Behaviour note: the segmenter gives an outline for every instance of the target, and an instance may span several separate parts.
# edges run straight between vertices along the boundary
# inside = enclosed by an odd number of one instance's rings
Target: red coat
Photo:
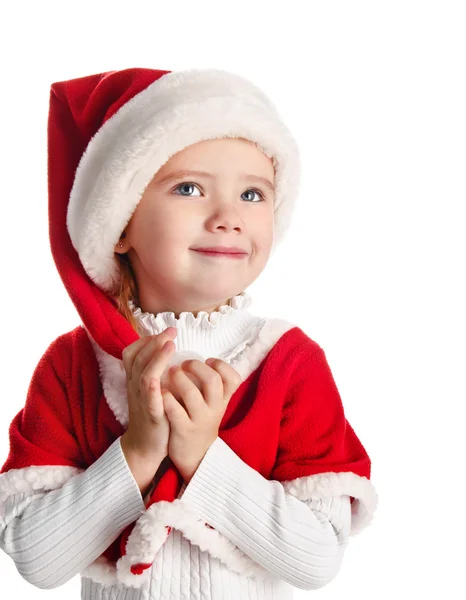
[[[371,463],[368,455],[346,418],[340,397],[322,348],[300,329],[283,320],[266,319],[255,341],[230,363],[242,375],[243,381],[230,400],[219,429],[219,435],[240,458],[266,478],[282,482],[286,490],[304,500],[312,496],[347,494],[352,497],[352,535],[370,523],[376,506],[376,495],[370,480]],[[87,468],[125,431],[127,422],[127,399],[124,391],[125,375],[121,361],[104,352],[92,341],[83,327],[78,327],[52,343],[38,364],[31,381],[25,406],[16,416],[10,425],[10,453],[0,473],[22,468],[15,482],[0,481],[0,491],[3,495],[26,489],[56,489],[69,478]],[[82,573],[101,581],[122,581],[128,585],[139,586],[145,578],[158,550],[170,532],[170,525],[164,525],[163,518],[182,531],[187,509],[179,510],[182,500],[177,500],[183,481],[176,467],[171,462],[152,493],[144,515],[126,529],[104,553]],[[135,554],[150,518],[157,522],[145,542],[150,544],[152,554],[128,561],[126,542]],[[219,533],[209,541],[206,524],[199,524],[199,538],[218,551]],[[33,471],[38,477],[25,483],[22,475]]]

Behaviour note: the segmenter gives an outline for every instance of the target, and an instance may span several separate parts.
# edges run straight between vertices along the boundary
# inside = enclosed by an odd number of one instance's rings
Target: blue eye
[[[199,189],[196,185],[192,183],[185,182],[180,184],[174,189],[177,190],[184,187],[184,188],[195,187],[199,190]],[[186,194],[182,193],[178,195],[181,195],[186,196],[184,195],[190,196],[190,194]]]
[[[259,202],[265,201],[265,197],[264,196],[259,190],[254,189],[250,189],[243,193],[244,194],[245,194],[249,192],[252,192],[258,195],[260,198]]]
[[[189,188],[196,188],[200,191],[198,186],[191,182],[183,182],[176,187],[174,191],[179,195],[189,197],[193,197],[189,192],[185,194],[186,193],[177,193],[178,190]],[[260,200],[251,203],[255,203],[265,201],[265,196],[258,190],[252,188],[243,192],[242,196],[246,194],[251,192],[256,194],[259,196]]]

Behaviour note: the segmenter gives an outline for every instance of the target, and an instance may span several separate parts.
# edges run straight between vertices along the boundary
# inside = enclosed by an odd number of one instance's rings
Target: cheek
[[[198,234],[196,234],[196,219],[187,217],[187,214],[181,215],[173,211],[172,212],[160,210],[158,211],[142,215],[139,224],[138,222],[140,235],[139,241],[140,249],[145,252],[148,248],[151,255],[155,249],[164,254],[167,258],[170,256],[179,256],[180,252],[184,252],[189,246],[197,242]]]
[[[173,224],[176,220],[173,214],[158,201],[154,199],[153,203],[147,202],[141,206],[136,216],[134,225],[135,233],[145,237],[147,241],[151,239],[154,241],[161,239],[165,233],[173,229]]]
[[[275,227],[274,220],[274,213],[267,212],[263,217],[258,224],[256,232],[257,241],[260,246],[265,250],[272,245],[274,237],[274,231]]]

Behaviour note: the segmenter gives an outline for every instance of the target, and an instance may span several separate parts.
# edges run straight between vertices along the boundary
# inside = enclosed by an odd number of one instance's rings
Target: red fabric
[[[130,569],[133,574],[138,574],[136,575],[142,574],[142,572],[146,569],[150,568],[153,565],[150,563],[138,563],[136,564],[131,566],[131,569]]]
[[[10,448],[8,457],[0,473],[34,465],[62,465],[85,469],[95,461],[124,430],[113,414],[103,396],[98,366],[93,349],[83,328],[79,327],[56,339],[45,352],[36,367],[30,383],[25,404],[12,421],[9,431]]]
[[[286,399],[282,411],[277,457],[269,478],[280,481],[321,473],[325,470],[333,472],[350,471],[360,476],[370,477],[371,460],[346,418],[340,395],[327,361],[325,353],[316,343],[313,348],[308,344],[310,357],[304,361],[304,355],[299,358],[299,365],[290,378],[280,379],[281,387],[280,393]]]

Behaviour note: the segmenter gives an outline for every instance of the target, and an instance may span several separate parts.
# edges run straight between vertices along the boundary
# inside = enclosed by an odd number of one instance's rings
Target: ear
[[[129,248],[129,244],[127,240],[126,232],[124,231],[121,235],[118,243],[115,245],[114,250],[115,253],[124,254],[128,252]]]

